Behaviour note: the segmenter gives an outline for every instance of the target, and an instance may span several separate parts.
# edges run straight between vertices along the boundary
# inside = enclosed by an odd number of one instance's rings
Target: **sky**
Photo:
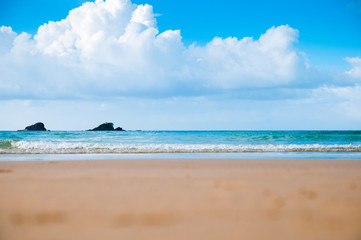
[[[284,1],[194,0],[173,1],[157,0],[55,1],[36,0],[30,1],[18,0],[8,1],[0,0],[0,106],[5,114],[0,120],[0,130],[16,130],[39,121],[44,122],[47,128],[54,130],[80,130],[92,128],[103,122],[111,122],[126,129],[203,130],[268,130],[361,129],[361,0]]]

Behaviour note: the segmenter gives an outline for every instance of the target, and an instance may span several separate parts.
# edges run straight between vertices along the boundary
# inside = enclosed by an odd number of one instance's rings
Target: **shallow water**
[[[262,156],[262,158],[287,158],[291,155],[296,158],[360,158],[361,154],[361,131],[128,131],[120,132],[116,131],[108,132],[78,131],[58,131],[36,132],[12,131],[0,131],[0,160],[12,158],[22,159],[21,155],[58,155],[62,154],[68,159],[70,154],[75,154],[73,158],[82,158],[89,154],[94,155],[99,159],[103,155],[107,158],[112,158],[112,155],[119,155],[115,158],[123,158],[123,154],[129,158],[139,158],[140,154],[158,157],[165,153],[172,158],[182,158],[191,155],[195,157],[221,157],[221,154],[228,154],[231,158],[235,156],[243,158],[254,158],[254,156]],[[34,156],[30,158],[39,158],[39,156]],[[56,158],[64,158],[59,156]]]

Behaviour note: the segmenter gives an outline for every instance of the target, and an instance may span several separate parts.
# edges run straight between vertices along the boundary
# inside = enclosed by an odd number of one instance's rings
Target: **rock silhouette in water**
[[[88,130],[91,131],[125,131],[122,128],[118,127],[115,129],[114,128],[114,124],[112,123],[104,123],[102,124],[97,127],[93,129]]]
[[[28,126],[23,130],[25,131],[47,131],[43,123],[42,122],[38,122],[38,123],[33,124],[35,125]]]

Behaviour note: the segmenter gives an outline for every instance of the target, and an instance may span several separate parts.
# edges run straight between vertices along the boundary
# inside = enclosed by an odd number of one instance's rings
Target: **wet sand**
[[[0,162],[0,240],[20,239],[22,240],[99,239],[185,240],[284,240],[361,240],[361,160],[283,160],[191,159],[139,159],[121,160],[58,161],[32,162]]]

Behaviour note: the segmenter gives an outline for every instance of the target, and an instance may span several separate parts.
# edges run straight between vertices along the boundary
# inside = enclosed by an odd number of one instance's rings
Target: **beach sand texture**
[[[361,160],[283,160],[195,159],[135,159],[129,160],[49,161],[29,162],[0,162],[0,240],[18,240],[97,239],[188,240],[284,240],[361,240]]]

